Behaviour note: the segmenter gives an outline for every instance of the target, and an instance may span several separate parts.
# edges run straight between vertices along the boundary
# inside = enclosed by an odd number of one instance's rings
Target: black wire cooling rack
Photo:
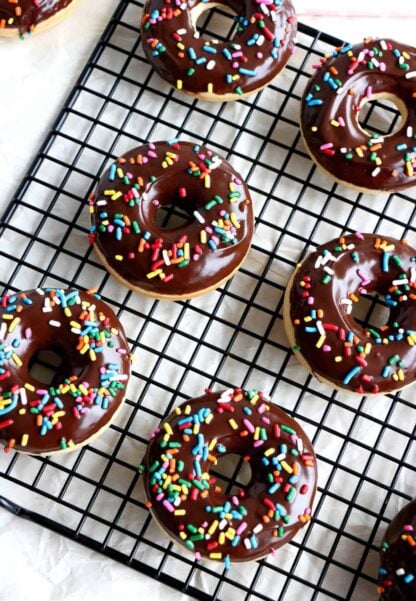
[[[299,100],[314,62],[337,40],[301,24],[296,55],[274,83],[255,97],[227,104],[201,102],[170,89],[150,68],[141,49],[139,25],[142,2],[122,0],[2,220],[0,255],[0,278],[4,289],[21,290],[42,286],[98,287],[104,299],[117,310],[137,359],[124,409],[114,425],[94,443],[76,453],[50,458],[38,458],[11,453],[0,457],[2,506],[202,600],[365,600],[376,599],[377,550],[386,524],[398,507],[416,494],[414,466],[416,462],[414,388],[396,395],[375,398],[353,397],[335,392],[310,377],[293,358],[283,331],[282,308],[284,288],[295,263],[311,248],[343,233],[357,230],[376,231],[415,242],[415,193],[370,197],[339,187],[316,169],[304,151],[298,127]],[[200,394],[208,385],[218,389],[232,385],[261,388],[300,422],[313,440],[319,460],[319,492],[312,524],[272,558],[242,566],[234,565],[226,573],[221,563],[195,562],[161,534],[146,510],[138,469],[149,434],[177,403]],[[255,202],[257,225],[252,252],[236,276],[223,288],[188,302],[156,302],[129,292],[110,277],[89,248],[87,199],[107,163],[130,148],[148,140],[168,139],[175,136],[204,143],[229,159],[248,181]],[[362,126],[376,130],[380,116],[372,104]],[[212,34],[218,14],[211,11],[201,27]],[[390,107],[389,131],[396,127],[397,113]]]

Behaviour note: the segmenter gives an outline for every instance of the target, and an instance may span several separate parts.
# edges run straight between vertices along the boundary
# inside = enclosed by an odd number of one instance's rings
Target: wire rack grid
[[[333,600],[365,601],[376,597],[377,552],[385,526],[400,505],[415,495],[415,409],[410,391],[376,398],[352,397],[325,387],[299,367],[289,350],[282,323],[282,300],[287,280],[297,262],[313,247],[343,233],[362,229],[415,240],[415,198],[404,193],[372,198],[338,186],[317,170],[304,151],[298,127],[299,101],[313,63],[337,40],[301,24],[297,52],[279,78],[259,95],[228,104],[202,102],[172,90],[152,71],[141,48],[139,24],[142,2],[122,0],[1,222],[0,279],[5,290],[23,290],[41,286],[95,287],[116,310],[126,330],[136,361],[122,414],[100,438],[78,452],[46,459],[5,453],[0,458],[1,506],[132,567],[199,599],[252,601]],[[300,422],[313,441],[319,461],[319,491],[312,524],[273,557],[225,571],[220,563],[194,561],[160,532],[147,511],[138,469],[149,434],[176,404],[211,387],[218,389],[232,385],[261,388]],[[251,187],[256,213],[256,234],[250,255],[236,276],[225,287],[190,302],[156,302],[129,292],[109,276],[88,246],[88,218],[86,200],[109,162],[136,144],[175,136],[204,143],[230,160]],[[219,11],[210,11],[201,29],[212,35],[225,15]],[[376,129],[374,105],[364,117],[366,127]],[[223,478],[231,484],[236,475],[227,474]],[[393,110],[389,132],[398,116]]]

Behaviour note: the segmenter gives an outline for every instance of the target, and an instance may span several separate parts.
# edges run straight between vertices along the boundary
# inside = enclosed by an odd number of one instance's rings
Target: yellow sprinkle
[[[218,520],[214,520],[208,529],[208,534],[212,536],[216,530],[219,524]]]
[[[182,516],[186,515],[186,510],[184,509],[177,509],[174,511],[174,515],[177,516]]]
[[[330,121],[330,124],[335,127],[339,127],[340,126],[339,122],[333,119],[333,120]]]
[[[104,193],[105,196],[112,196],[117,192],[114,190],[105,190]]]
[[[220,532],[218,539],[219,544],[222,545],[225,543],[225,534],[224,532]]]
[[[19,317],[15,317],[9,326],[8,330],[10,334],[11,333],[12,333],[20,321],[21,321]]]
[[[177,82],[177,89],[180,90],[183,88],[183,81],[178,79]]]
[[[414,346],[415,344],[415,343],[411,336],[410,335],[407,337],[407,341],[410,346]]]
[[[21,444],[22,447],[26,447],[28,443],[29,437],[30,436],[26,433],[22,435]]]
[[[211,178],[209,174],[207,173],[204,178],[204,186],[207,190],[208,189],[211,187]]]
[[[185,45],[183,43],[179,42],[177,44],[177,48],[181,50],[184,50],[185,49]]]
[[[190,258],[190,246],[189,242],[186,242],[183,249],[184,253],[184,260],[189,260]]]
[[[363,153],[362,149],[359,147],[358,146],[355,150],[356,154],[361,158],[364,156]]]
[[[84,345],[79,352],[80,352],[81,355],[85,354],[88,350],[89,349],[89,345],[88,344],[84,344]],[[74,385],[71,385],[71,389],[74,388],[76,388],[72,386]]]
[[[167,422],[165,422],[163,426],[164,430],[170,435],[173,435],[173,431],[169,423]]]
[[[250,398],[250,402],[252,405],[256,405],[257,402],[259,398],[259,396],[257,393],[251,400]]]
[[[181,415],[181,411],[180,407],[176,407],[175,410],[176,415]]]
[[[256,427],[254,434],[254,440],[259,440],[260,434],[260,428],[258,427]]]
[[[311,129],[311,131],[315,133],[316,132],[318,131],[318,127],[316,126],[312,126]]]
[[[213,438],[210,443],[208,447],[209,451],[212,451],[216,445],[217,443],[217,438]]]
[[[149,272],[146,275],[146,277],[149,279],[151,279],[161,274],[162,273],[162,269],[158,268],[160,269],[153,270],[155,271]]]
[[[64,313],[66,317],[71,317],[72,314],[70,309],[69,307],[65,307],[64,309]]]
[[[237,531],[233,528],[229,527],[225,533],[225,535],[228,539],[233,540],[235,536],[236,532]]]
[[[291,474],[293,471],[291,467],[287,462],[283,460],[280,463],[283,468],[287,473]]]
[[[32,392],[35,390],[35,387],[32,385],[28,383],[25,383],[24,386],[24,388]]]
[[[95,349],[90,349],[89,354],[90,359],[93,363],[96,359],[96,354],[94,350]]]
[[[304,317],[304,322],[307,323],[311,322],[312,321],[312,317],[308,316]]]
[[[19,409],[18,413],[20,414],[18,415],[24,415],[26,414],[26,410],[23,406],[23,408]]]
[[[212,94],[213,92],[213,84],[211,83],[209,83],[207,87],[207,90],[208,94]]]
[[[122,195],[122,192],[121,191],[117,191],[116,193],[112,195],[111,200],[115,201],[119,199]]]
[[[325,335],[321,335],[319,339],[316,344],[316,348],[320,349],[323,345],[325,341],[326,337]]]
[[[341,362],[343,358],[341,357],[343,356],[336,356],[334,359],[335,362],[337,363]]]
[[[115,254],[115,259],[118,261],[123,261],[123,256],[118,254],[116,256]]]
[[[368,342],[365,346],[364,351],[367,355],[370,354],[372,348],[372,344]]]
[[[79,389],[84,395],[88,395],[88,390],[83,384],[79,384]]]
[[[72,448],[76,447],[75,446],[75,445],[72,439],[71,439],[67,441],[67,446],[71,447]]]
[[[191,412],[191,407],[188,403],[188,406],[187,404],[184,411],[185,415],[189,415]]]
[[[222,559],[222,553],[216,552],[212,552],[209,554],[209,558],[212,559]]]
[[[206,244],[207,240],[207,234],[205,230],[201,230],[200,233],[200,240],[202,244]]]
[[[3,314],[2,319],[6,320],[10,320],[10,322],[13,318],[13,315],[11,314]]]
[[[122,168],[120,166],[117,170],[117,175],[121,180],[124,176],[124,173]]]
[[[236,422],[233,418],[229,419],[228,421],[231,427],[235,430],[239,429],[238,428],[238,426]]]
[[[179,532],[179,536],[182,540],[186,540],[187,538],[187,536],[185,532],[184,531],[180,531],[182,532]]]
[[[12,356],[12,358],[14,362],[17,366],[21,367],[23,364],[19,356],[15,353],[13,353]]]
[[[230,181],[229,184],[229,188],[230,192],[234,192],[235,190],[235,186],[234,182]]]
[[[210,424],[214,417],[214,414],[212,413],[210,413],[205,420],[206,425],[207,424]]]
[[[400,381],[404,381],[405,377],[404,373],[402,369],[399,369],[397,373],[398,373],[398,376]]]
[[[230,215],[230,218],[232,223],[236,229],[239,229],[240,227],[240,223],[238,221],[234,212],[233,211]]]
[[[274,448],[270,448],[268,449],[264,452],[265,457],[266,456],[267,457],[271,455],[275,452],[275,449]]]

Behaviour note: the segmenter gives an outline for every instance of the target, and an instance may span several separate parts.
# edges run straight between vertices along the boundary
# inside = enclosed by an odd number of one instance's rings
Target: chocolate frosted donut
[[[152,513],[160,526],[175,542],[183,545],[198,558],[203,557],[224,561],[227,568],[231,561],[245,561],[259,559],[285,544],[311,519],[311,509],[316,489],[317,476],[315,455],[311,443],[300,426],[261,392],[232,389],[222,392],[209,392],[178,407],[162,424],[152,437],[141,470],[144,474],[146,496]],[[219,458],[230,453],[241,455],[251,468],[251,481],[234,494],[224,494],[210,470],[215,468]]]
[[[115,415],[123,400],[130,372],[130,356],[123,329],[111,309],[92,292],[80,292],[70,289],[39,289],[26,292],[8,294],[0,298],[0,441],[6,445],[6,450],[13,448],[19,451],[32,454],[48,454],[74,449],[87,443],[103,431]],[[52,382],[46,385],[38,380],[31,370],[38,353],[43,350],[54,350],[63,360]]]
[[[290,0],[269,1],[261,0],[189,0],[171,2],[167,0],[148,0],[145,5],[142,20],[142,36],[144,49],[150,62],[162,78],[178,89],[206,100],[221,101],[234,100],[258,91],[267,85],[284,67],[294,49],[294,39],[297,29],[295,11]],[[231,40],[222,42],[217,40],[200,38],[196,25],[199,15],[212,7],[228,8],[236,13],[236,32]]]
[[[380,601],[414,601],[416,597],[416,501],[414,500],[403,508],[396,516],[387,529],[380,553],[381,565],[379,572],[379,585]]]
[[[175,300],[194,297],[220,286],[234,274],[248,253],[253,232],[253,211],[248,189],[240,177],[229,163],[205,147],[189,143],[173,140],[168,143],[161,142],[153,143],[132,150],[112,165],[99,183],[95,196],[89,201],[92,222],[91,239],[99,256],[109,271],[124,284],[133,290],[155,298]],[[183,226],[167,228],[157,224],[157,213],[160,207],[168,206],[183,210],[189,219]]]
[[[78,0],[0,0],[0,36],[5,36],[28,33],[48,28],[53,25],[64,16],[65,13],[76,4]]]
[[[416,184],[416,49],[390,40],[381,40],[368,38],[361,44],[344,46],[325,56],[317,66],[317,71],[306,87],[302,103],[301,128],[306,146],[314,161],[328,173],[344,184],[363,191],[371,192],[384,191],[393,192],[408,188]],[[402,122],[400,129],[391,135],[381,135],[365,131],[358,122],[359,113],[367,101],[384,99],[393,101],[401,112]]]
[[[403,241],[371,234],[360,234],[356,233],[326,243],[310,254],[296,269],[287,287],[284,304],[284,323],[289,340],[298,359],[306,367],[320,380],[338,389],[343,389],[360,394],[373,394],[397,391],[412,383],[416,376],[416,251]],[[386,324],[380,327],[363,327],[354,319],[353,308],[363,294],[378,293],[390,311]]]

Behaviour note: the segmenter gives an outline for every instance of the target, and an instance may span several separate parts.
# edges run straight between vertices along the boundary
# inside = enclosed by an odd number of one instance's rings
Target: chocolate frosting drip
[[[6,295],[0,299],[0,442],[6,443],[6,449],[11,448],[33,454],[47,453],[72,447],[82,444],[98,432],[108,423],[123,400],[130,371],[130,357],[127,343],[121,324],[108,305],[92,294],[73,290],[50,289],[38,290]],[[40,350],[54,350],[63,360],[54,380],[49,386],[40,382],[31,373],[32,362]]]
[[[412,382],[416,375],[416,251],[401,240],[369,234],[355,234],[328,242],[309,255],[296,271],[290,290],[290,317],[295,339],[295,352],[299,352],[307,362],[315,376],[324,378],[338,387],[360,393],[385,393],[397,390]],[[363,327],[353,318],[353,305],[359,301],[361,295],[378,292],[391,312],[384,327]]]
[[[345,46],[335,50],[334,55],[326,55],[316,73],[310,80],[305,90],[302,103],[302,131],[307,146],[316,162],[336,178],[345,183],[368,190],[396,191],[415,185],[416,179],[416,135],[416,49],[390,40],[370,39],[361,44]],[[391,135],[384,136],[370,133],[362,129],[358,121],[359,112],[368,100],[385,97],[397,104],[403,116],[403,121],[398,131]]]
[[[142,35],[144,48],[149,60],[161,77],[168,81],[173,86],[193,94],[212,94],[218,96],[230,95],[234,97],[255,91],[264,86],[278,74],[287,62],[294,47],[294,39],[297,29],[295,10],[290,0],[279,0],[273,3],[259,3],[254,0],[217,0],[205,3],[200,0],[190,0],[179,3],[172,3],[166,0],[150,0],[145,4],[142,21]],[[192,10],[197,14],[214,6],[228,7],[236,13],[237,30],[232,40],[223,42],[199,38],[192,19]]]
[[[186,142],[171,141],[170,143],[159,142],[134,149],[116,162],[105,174],[99,184],[91,207],[92,223],[92,240],[109,265],[127,284],[157,297],[180,298],[194,295],[218,285],[238,268],[248,252],[253,232],[253,211],[248,189],[238,174],[229,163],[204,147]],[[156,216],[160,206],[175,206],[189,216],[189,222],[180,227],[166,228],[156,224]]]
[[[414,500],[401,510],[393,520],[387,529],[380,553],[381,565],[379,572],[379,583],[380,601],[414,601],[416,597],[416,500]]]
[[[261,392],[236,389],[218,393],[208,393],[181,406],[157,430],[149,444],[144,461],[144,474],[146,495],[151,504],[152,513],[161,526],[174,540],[199,556],[226,561],[246,561],[261,558],[289,541],[304,524],[308,523],[315,493],[317,476],[315,456],[311,443],[300,426]],[[220,457],[231,453],[242,455],[251,466],[251,478],[249,483],[234,494],[227,494],[219,488],[211,471]]]
[[[21,34],[32,30],[39,23],[46,20],[54,15],[59,11],[71,4],[72,0],[40,0],[37,2],[34,0],[17,0],[17,3],[12,4],[7,0],[0,0],[0,20],[5,19],[5,28],[13,28],[18,29]]]

